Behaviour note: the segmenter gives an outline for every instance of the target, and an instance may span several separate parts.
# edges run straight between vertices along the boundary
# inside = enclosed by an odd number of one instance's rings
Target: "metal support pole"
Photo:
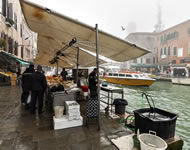
[[[78,76],[78,72],[79,62],[79,52],[80,48],[78,46],[77,53],[77,64],[76,77],[76,83],[78,86],[78,80],[79,80]]]
[[[100,91],[99,76],[99,57],[98,42],[98,25],[97,23],[95,28],[96,32],[96,58],[97,72],[97,80],[98,86],[97,90],[98,100],[98,130],[100,130]]]
[[[58,59],[56,63],[57,67],[57,69],[56,72],[57,70],[56,74],[58,77]]]

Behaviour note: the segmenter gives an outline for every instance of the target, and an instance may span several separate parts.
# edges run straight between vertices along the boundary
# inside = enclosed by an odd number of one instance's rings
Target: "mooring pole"
[[[97,72],[97,82],[98,86],[97,90],[98,102],[98,130],[100,130],[100,91],[99,76],[99,52],[98,45],[99,47],[98,42],[98,25],[97,23],[95,28],[96,32],[96,58]]]

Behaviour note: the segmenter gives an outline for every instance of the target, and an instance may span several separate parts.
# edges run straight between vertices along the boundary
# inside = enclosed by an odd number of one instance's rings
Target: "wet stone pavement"
[[[32,115],[28,110],[24,110],[24,106],[21,105],[21,100],[20,100],[22,89],[18,86],[13,87],[9,86],[0,86],[0,150],[117,150],[117,148],[110,142],[110,138],[112,138],[129,134],[130,132],[119,124],[119,120],[113,120],[102,115],[101,116],[101,130],[98,132],[96,124],[90,124],[87,128],[84,124],[82,127],[77,127],[59,130],[53,130],[53,113],[47,111],[44,107],[44,112],[40,115]],[[82,114],[84,117],[84,110]],[[84,120],[85,123],[85,117]]]

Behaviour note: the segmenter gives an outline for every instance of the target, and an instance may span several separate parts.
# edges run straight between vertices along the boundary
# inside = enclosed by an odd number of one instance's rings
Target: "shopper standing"
[[[90,72],[89,79],[89,85],[90,93],[90,97],[96,97],[97,95],[97,78],[96,73],[97,75],[97,70],[95,67],[91,73]]]
[[[24,103],[25,105],[25,109],[29,109],[29,104],[27,104],[27,99],[29,95],[30,92],[31,94],[31,87],[32,81],[31,83],[32,78],[32,74],[35,72],[34,67],[34,66],[35,65],[31,64],[30,63],[29,68],[27,68],[24,72],[22,76],[22,88],[23,92],[21,98],[21,103]]]
[[[31,85],[32,91],[31,106],[31,113],[34,114],[35,114],[36,108],[36,102],[38,99],[38,114],[41,114],[42,112],[43,104],[43,100],[44,92],[47,86],[47,84],[45,76],[42,72],[42,68],[39,64],[37,67],[37,70],[34,74],[33,72],[32,79],[32,87]]]

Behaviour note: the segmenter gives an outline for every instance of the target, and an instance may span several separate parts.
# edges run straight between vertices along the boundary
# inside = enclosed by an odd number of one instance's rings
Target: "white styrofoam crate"
[[[75,101],[65,101],[66,107],[67,110],[74,109],[80,110],[80,105]]]
[[[80,116],[80,112],[76,113],[67,113],[68,116]]]
[[[62,118],[57,119],[59,118],[55,118],[55,116],[53,116],[53,120],[54,124],[53,122],[54,130],[69,128],[78,126],[82,126],[83,124],[83,119],[81,115],[80,118],[77,120],[69,120],[68,116],[66,115]]]
[[[68,119],[71,120],[76,120],[80,119],[81,116],[79,115],[71,115],[73,116],[68,116]]]
[[[74,109],[70,109],[72,110],[66,110],[66,113],[71,115],[74,114],[80,114],[80,110]]]

